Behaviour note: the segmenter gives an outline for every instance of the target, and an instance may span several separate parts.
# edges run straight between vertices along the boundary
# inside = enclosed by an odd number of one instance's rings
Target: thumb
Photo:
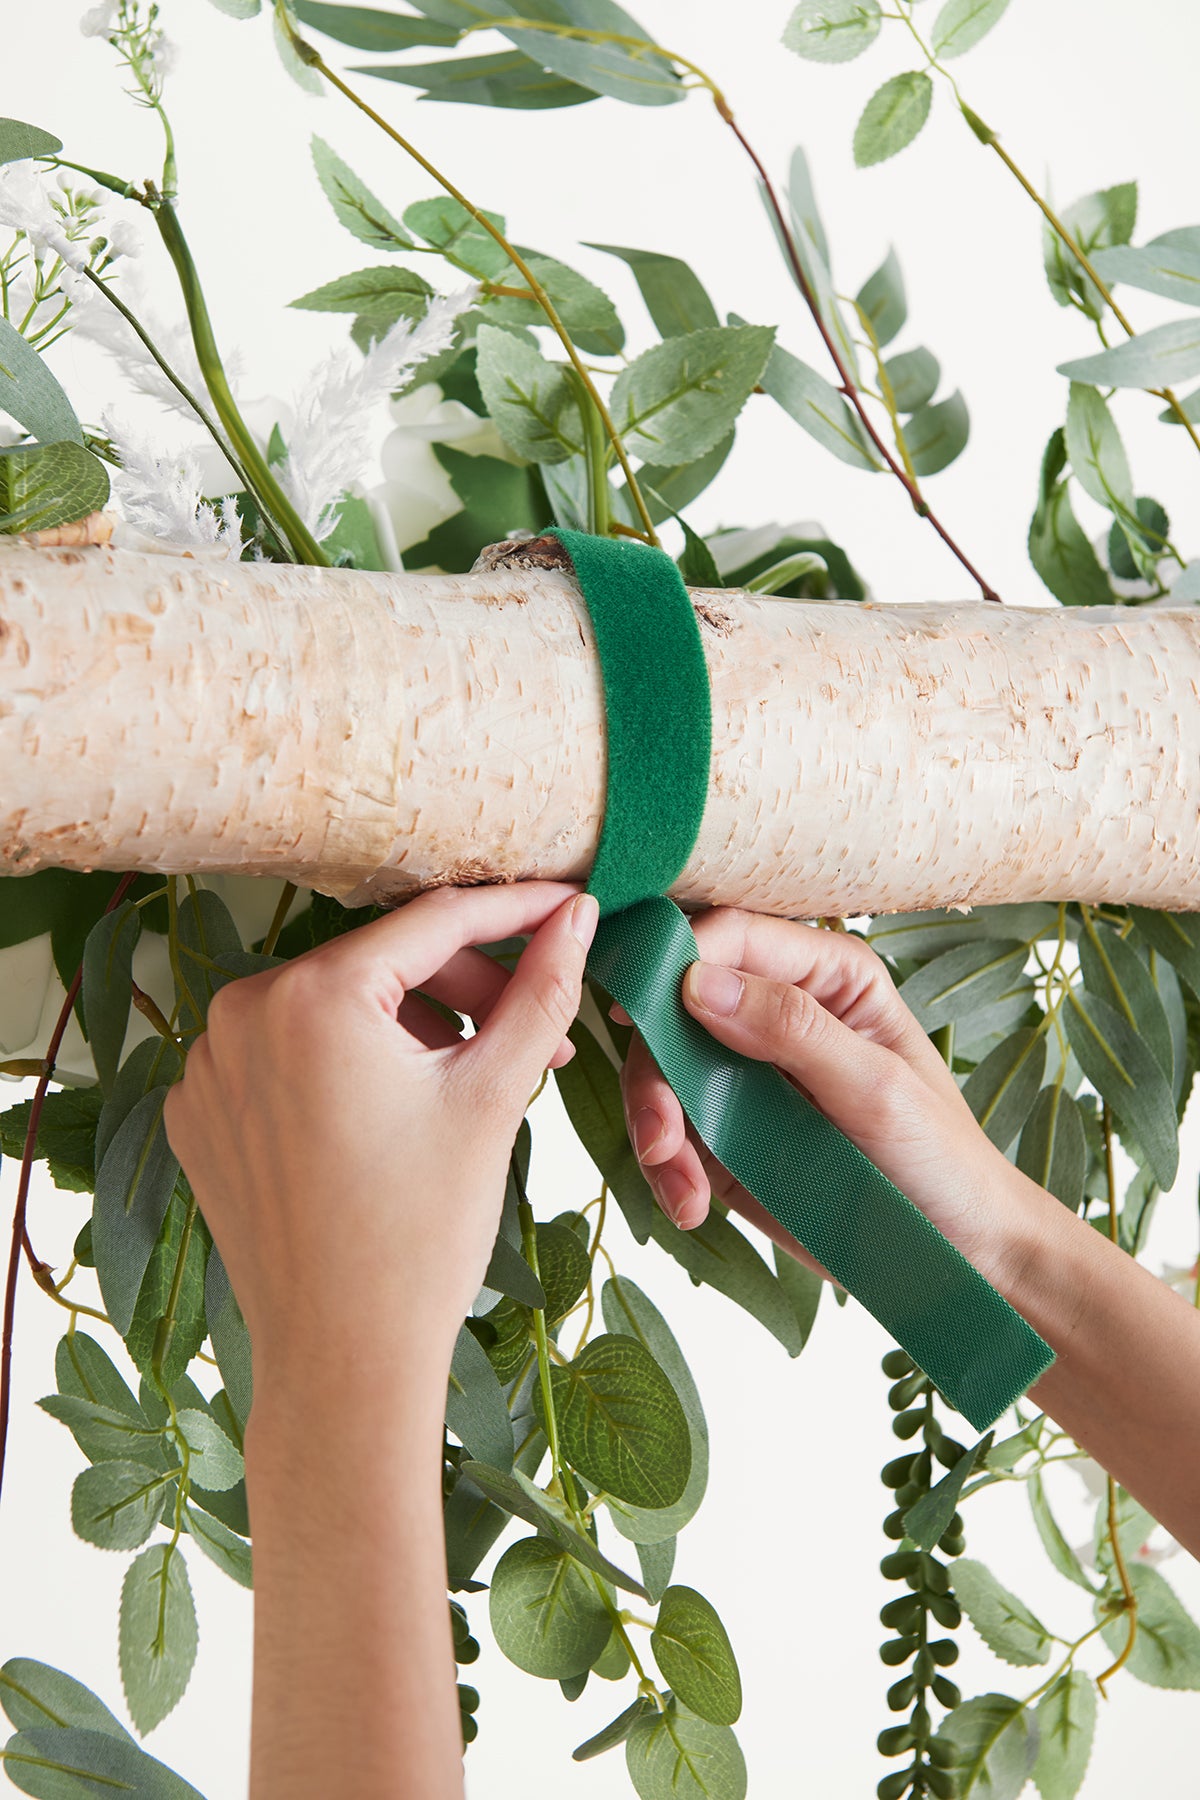
[[[532,936],[501,996],[470,1043],[473,1057],[482,1058],[489,1083],[525,1101],[557,1050],[579,1009],[586,956],[598,922],[598,903],[591,894],[580,894],[557,910]]]

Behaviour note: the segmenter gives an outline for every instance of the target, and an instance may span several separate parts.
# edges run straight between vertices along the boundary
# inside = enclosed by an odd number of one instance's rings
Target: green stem
[[[306,528],[261,453],[234,400],[218,350],[210,318],[195,264],[172,202],[147,185],[156,224],[177,273],[183,293],[197,357],[217,413],[246,472],[253,493],[290,546],[297,561],[314,566],[330,567],[330,559]]]
[[[593,535],[609,536],[611,520],[611,493],[607,472],[607,443],[602,420],[575,372],[571,371],[576,388],[584,431],[584,449],[588,489],[588,529]]]
[[[288,911],[298,891],[296,884],[289,881],[284,883],[280,896],[267,933],[262,945],[262,954],[269,956],[273,953],[284,925]]]

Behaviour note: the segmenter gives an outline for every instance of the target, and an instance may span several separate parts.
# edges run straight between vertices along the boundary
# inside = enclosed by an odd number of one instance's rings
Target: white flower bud
[[[101,0],[101,4],[91,6],[83,15],[80,22],[80,32],[86,37],[108,36],[113,28],[116,7],[115,0]]]

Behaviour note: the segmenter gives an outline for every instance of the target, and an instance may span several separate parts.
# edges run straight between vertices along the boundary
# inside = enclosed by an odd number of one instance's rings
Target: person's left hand
[[[221,1253],[252,1337],[256,1388],[305,1367],[398,1375],[397,1354],[414,1348],[447,1361],[460,1325],[482,1283],[497,1231],[509,1155],[532,1091],[546,1066],[560,1066],[573,1053],[564,1036],[578,1009],[586,951],[596,923],[596,901],[565,884],[541,881],[473,888],[440,888],[279,968],[228,984],[213,998],[206,1029],[189,1051],[184,1078],[167,1096],[165,1126]],[[511,976],[475,945],[530,932],[534,933]],[[480,1029],[467,1041],[412,992],[415,988],[476,1021]]]

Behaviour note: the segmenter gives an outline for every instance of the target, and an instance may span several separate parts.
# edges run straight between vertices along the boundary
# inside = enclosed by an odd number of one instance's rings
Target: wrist
[[[1094,1230],[1054,1196],[1007,1162],[994,1211],[996,1223],[981,1254],[972,1259],[991,1283],[1060,1355],[1069,1341],[1084,1303],[1084,1290],[1097,1253],[1107,1249]]]

